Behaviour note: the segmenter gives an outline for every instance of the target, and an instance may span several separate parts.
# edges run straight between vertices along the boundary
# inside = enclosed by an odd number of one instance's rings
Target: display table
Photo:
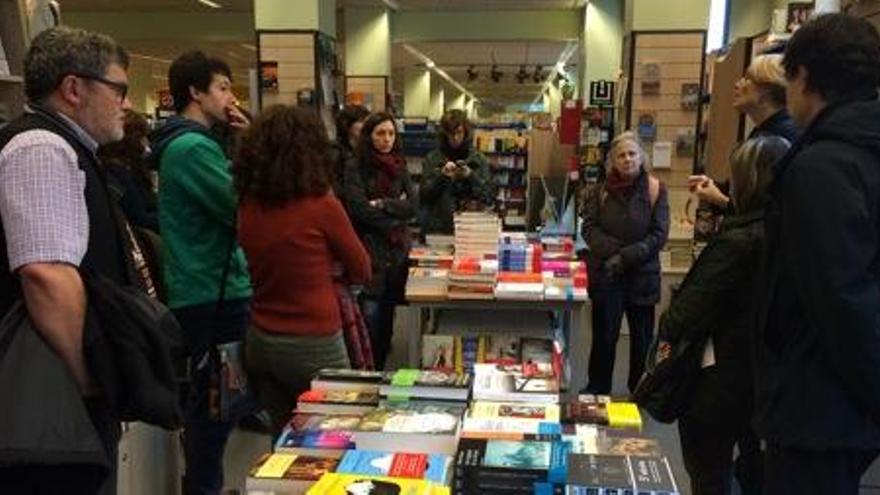
[[[565,359],[568,378],[568,390],[577,391],[586,386],[589,338],[588,334],[591,330],[591,320],[588,313],[589,301],[530,301],[508,300],[460,300],[440,299],[421,299],[408,301],[407,313],[409,318],[405,326],[407,332],[408,348],[408,365],[414,368],[419,368],[421,355],[420,349],[422,335],[428,331],[429,322],[435,324],[443,319],[445,315],[454,314],[467,320],[470,313],[483,320],[490,319],[499,327],[506,327],[524,319],[524,313],[535,314],[561,311],[566,325]],[[549,318],[546,328],[532,328],[528,330],[516,330],[510,333],[545,337],[550,334]],[[505,333],[505,330],[495,330],[499,333]]]

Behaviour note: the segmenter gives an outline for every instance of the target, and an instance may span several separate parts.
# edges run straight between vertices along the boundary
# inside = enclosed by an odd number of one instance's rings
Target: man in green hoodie
[[[232,422],[215,420],[210,412],[209,396],[210,374],[208,351],[217,344],[242,341],[248,323],[251,286],[244,254],[235,241],[235,220],[237,202],[223,144],[209,129],[221,124],[238,130],[248,125],[247,119],[235,106],[235,98],[231,90],[231,74],[227,64],[197,51],[180,55],[169,68],[169,86],[178,114],[150,136],[159,172],[159,228],[163,240],[164,280],[169,305],[183,328],[189,353],[192,394],[186,417],[184,445],[186,464],[185,494],[218,494],[223,486],[222,462],[225,445],[233,426]]]

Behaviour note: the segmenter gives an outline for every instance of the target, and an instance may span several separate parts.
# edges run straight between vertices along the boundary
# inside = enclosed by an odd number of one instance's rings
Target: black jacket
[[[804,448],[880,448],[880,102],[873,100],[843,103],[824,108],[781,162],[766,213],[766,254],[764,259],[756,349],[757,429],[770,442]]]
[[[339,200],[345,205],[346,203],[344,198],[345,190],[345,168],[347,163],[354,159],[354,151],[348,146],[335,140],[331,146],[330,158],[333,169],[332,180],[333,178],[333,190]]]
[[[453,214],[460,209],[463,202],[473,201],[484,207],[491,207],[494,203],[494,194],[490,176],[490,166],[485,156],[476,150],[471,150],[465,160],[472,173],[466,180],[452,180],[442,173],[442,169],[449,160],[439,148],[426,155],[423,167],[421,184],[419,191],[422,229],[425,234],[435,233],[454,234]]]
[[[390,194],[381,199],[377,186],[378,170],[370,164],[362,164],[358,158],[353,156],[345,166],[344,183],[344,194],[347,210],[357,233],[371,257],[372,273],[371,280],[364,290],[365,294],[372,297],[385,297],[402,302],[407,273],[409,242],[395,245],[390,242],[389,234],[392,230],[405,228],[416,213],[417,198],[408,172],[405,168],[399,176],[390,186]],[[383,208],[370,207],[369,200],[383,199]]]
[[[748,139],[764,136],[776,136],[783,137],[791,143],[795,142],[799,136],[799,132],[797,128],[786,109],[782,109],[754,128],[749,134]]]
[[[667,241],[669,225],[669,208],[666,188],[661,184],[656,202],[652,208],[648,185],[648,174],[644,171],[636,181],[633,193],[624,198],[606,192],[602,186],[589,195],[586,202],[582,232],[589,249],[587,255],[591,291],[602,290],[612,285],[622,284],[626,291],[628,304],[649,305],[656,304],[660,297],[660,269],[659,252]],[[604,262],[619,252],[623,260],[624,272],[620,275],[613,275],[603,268]]]
[[[755,296],[756,271],[743,268],[758,266],[764,235],[763,210],[725,218],[720,233],[708,243],[686,276],[669,307],[660,318],[658,334],[675,340],[684,338],[692,342],[702,342],[707,336],[712,338],[716,362],[713,381],[701,380],[687,414],[717,423],[721,418],[738,417],[747,420],[752,408],[752,338],[757,307]]]

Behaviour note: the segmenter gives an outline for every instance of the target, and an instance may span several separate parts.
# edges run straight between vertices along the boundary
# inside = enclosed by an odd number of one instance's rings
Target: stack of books
[[[405,290],[405,297],[411,301],[420,301],[441,300],[446,299],[448,290],[449,273],[449,269],[445,268],[436,268],[410,267]]]
[[[461,256],[456,255],[456,259],[448,278],[448,299],[478,300],[489,300],[494,299],[494,289],[497,272],[497,260],[485,257]]]
[[[455,257],[475,257],[479,259],[494,259],[496,255],[499,236],[501,232],[501,222],[497,215],[490,212],[463,212],[454,215],[455,243]]]
[[[423,401],[445,401],[467,403],[470,393],[470,375],[453,371],[406,369],[401,369],[388,375],[378,391],[380,395],[384,400]]]
[[[474,369],[473,394],[474,400],[548,403],[556,403],[559,399],[559,382],[557,376],[549,366],[543,366],[519,364],[513,365],[491,364],[475,364]]]
[[[431,334],[422,335],[422,369],[454,371],[472,374],[474,365],[480,363],[515,365],[525,363],[536,363],[544,367],[556,367],[554,363],[561,360],[562,356],[558,354],[557,347],[550,338],[524,337],[500,333],[488,335],[466,335],[462,336]]]
[[[540,301],[544,299],[545,289],[542,273],[508,272],[500,272],[497,277],[497,281],[495,287],[495,298],[501,300],[513,300]]]

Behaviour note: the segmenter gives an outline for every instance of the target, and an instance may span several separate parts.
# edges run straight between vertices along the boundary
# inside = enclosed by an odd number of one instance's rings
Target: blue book
[[[451,463],[451,457],[445,455],[412,453],[400,453],[359,450],[350,450],[345,453],[338,466],[336,472],[343,473],[378,476],[386,476],[402,478],[421,479],[440,484],[447,484],[449,480],[449,471]]]

